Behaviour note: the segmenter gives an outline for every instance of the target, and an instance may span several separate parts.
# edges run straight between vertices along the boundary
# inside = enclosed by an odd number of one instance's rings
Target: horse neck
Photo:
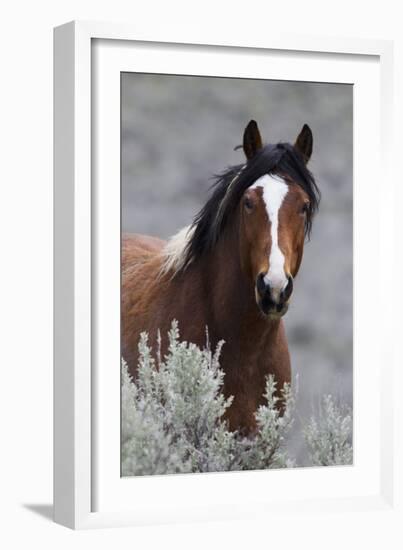
[[[208,303],[210,322],[209,330],[215,331],[220,338],[224,338],[227,342],[226,346],[231,346],[231,340],[237,346],[241,346],[241,351],[247,354],[247,348],[256,349],[257,345],[264,343],[269,344],[271,340],[276,338],[279,325],[279,321],[269,321],[261,315],[256,302],[253,282],[246,276],[241,267],[238,223],[236,221],[228,227],[218,241],[214,249],[204,257],[199,269],[203,280],[203,285],[206,290],[205,298]]]

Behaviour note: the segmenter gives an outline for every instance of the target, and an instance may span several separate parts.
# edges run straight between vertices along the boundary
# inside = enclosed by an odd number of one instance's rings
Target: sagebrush
[[[161,358],[160,339],[155,357],[149,345],[147,333],[143,333],[140,337],[138,375],[134,381],[129,374],[126,363],[122,359],[122,409],[121,446],[122,476],[280,468],[295,466],[295,462],[288,456],[285,444],[287,435],[293,422],[295,397],[288,384],[283,387],[278,398],[276,383],[272,375],[267,378],[265,396],[266,403],[256,410],[257,430],[253,437],[244,437],[238,432],[230,432],[224,417],[226,409],[231,405],[232,397],[227,400],[221,392],[224,374],[220,368],[219,359],[223,343],[219,344],[213,353],[206,338],[206,348],[201,349],[194,344],[180,341],[178,325],[175,320],[168,334],[169,347],[166,356]],[[319,465],[350,463],[352,457],[351,438],[347,431],[351,428],[350,416],[343,416],[329,395],[325,404],[326,414],[331,413],[331,421],[312,419],[304,431],[313,464]],[[278,401],[282,399],[282,413],[279,412]]]
[[[310,457],[313,466],[327,466],[334,465],[351,464],[353,459],[352,438],[352,430],[353,424],[352,411],[349,407],[336,404],[331,395],[325,395],[322,399],[316,417],[312,416],[310,422],[304,427],[304,434]]]

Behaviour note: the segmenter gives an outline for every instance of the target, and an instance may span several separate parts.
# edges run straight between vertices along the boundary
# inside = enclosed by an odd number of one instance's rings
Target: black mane
[[[307,168],[299,152],[290,143],[279,143],[275,145],[267,145],[258,151],[255,156],[244,165],[232,166],[223,173],[217,176],[212,187],[213,191],[205,205],[195,217],[192,225],[193,233],[186,247],[183,268],[214,247],[232,215],[233,215],[245,190],[261,177],[266,174],[280,175],[287,177],[302,188],[308,196],[310,201],[310,207],[306,217],[305,233],[309,238],[311,231],[313,217],[318,208],[320,199],[320,192],[311,173]]]

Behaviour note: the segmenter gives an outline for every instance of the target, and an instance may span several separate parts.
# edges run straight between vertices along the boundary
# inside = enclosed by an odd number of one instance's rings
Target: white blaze
[[[271,286],[273,298],[279,302],[280,293],[287,284],[288,280],[284,270],[284,256],[280,249],[278,241],[278,214],[284,199],[288,191],[288,185],[280,177],[272,175],[264,175],[253,184],[250,188],[262,188],[263,192],[263,198],[268,216],[271,226],[271,248],[269,258],[269,270],[265,277],[265,282]]]

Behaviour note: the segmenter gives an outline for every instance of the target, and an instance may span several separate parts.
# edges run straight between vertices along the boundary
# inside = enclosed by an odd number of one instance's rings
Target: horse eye
[[[246,197],[244,200],[244,204],[245,210],[249,213],[251,213],[253,209],[253,205],[252,201],[248,198]]]
[[[302,215],[303,214],[307,214],[309,212],[310,204],[309,202],[305,202],[301,210]]]

